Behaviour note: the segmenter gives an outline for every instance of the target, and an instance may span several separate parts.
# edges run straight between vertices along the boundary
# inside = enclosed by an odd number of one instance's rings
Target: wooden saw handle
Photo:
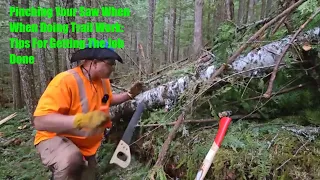
[[[125,168],[130,164],[131,158],[130,148],[128,144],[121,140],[120,141],[110,161],[110,164],[112,164],[114,163],[119,165],[120,167]],[[118,157],[120,155],[125,156],[125,160],[123,160]],[[122,154],[119,154],[120,153]]]

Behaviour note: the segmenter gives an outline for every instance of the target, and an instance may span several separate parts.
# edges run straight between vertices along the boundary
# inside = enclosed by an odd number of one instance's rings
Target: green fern
[[[318,107],[317,109],[311,110],[306,110],[305,113],[305,117],[308,122],[316,125],[320,125],[320,111]]]

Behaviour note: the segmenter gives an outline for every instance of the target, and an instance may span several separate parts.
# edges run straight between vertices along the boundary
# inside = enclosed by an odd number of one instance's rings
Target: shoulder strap
[[[104,79],[101,79],[103,87],[104,94],[108,94],[107,89],[106,83]]]
[[[83,113],[87,113],[88,111],[88,99],[87,101],[85,90],[84,83],[78,73],[79,72],[77,72],[73,69],[69,69],[68,72],[72,74],[75,78],[77,83],[79,92],[81,105],[82,111]]]

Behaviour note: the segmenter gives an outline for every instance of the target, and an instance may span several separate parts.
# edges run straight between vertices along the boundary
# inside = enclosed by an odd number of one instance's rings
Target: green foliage
[[[212,50],[217,57],[219,62],[226,62],[227,59],[236,47],[231,45],[235,40],[236,34],[236,28],[232,23],[228,22],[223,22],[218,29],[218,31],[215,36],[213,40],[214,44],[213,46],[213,50]]]
[[[305,117],[308,122],[316,125],[320,125],[320,107],[316,107],[318,108],[309,109],[305,111]]]
[[[297,12],[296,13],[292,15],[293,25],[294,23],[295,28],[297,28],[303,24],[316,10],[316,9],[320,7],[320,2],[317,0],[308,0],[297,8]],[[305,30],[308,30],[319,26],[320,22],[320,14],[318,14],[305,28]]]
[[[320,2],[317,0],[309,0],[307,1],[298,7],[297,9],[299,12],[301,16],[307,16],[314,12],[320,5]]]

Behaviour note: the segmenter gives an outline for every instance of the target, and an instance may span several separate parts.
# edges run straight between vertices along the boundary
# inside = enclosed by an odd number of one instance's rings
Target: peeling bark
[[[115,121],[119,120],[121,118],[125,119],[130,118],[134,111],[138,102],[145,102],[147,109],[154,109],[160,107],[168,108],[173,105],[182,93],[189,88],[194,86],[197,82],[204,82],[211,78],[215,72],[219,67],[214,66],[214,56],[212,55],[210,60],[196,65],[197,70],[196,74],[189,74],[158,86],[144,92],[137,96],[134,100],[126,102],[116,106],[111,107],[111,113]],[[230,67],[230,71],[239,75],[247,77],[260,77],[268,70],[272,70],[277,58],[283,51],[285,47],[292,37],[291,35],[278,41],[273,42],[264,46],[257,50],[253,50],[246,55],[241,55],[234,61]],[[305,41],[320,42],[320,27],[316,28],[298,35],[295,41],[296,43]]]
[[[282,129],[284,129],[288,131],[290,131],[297,135],[306,137],[307,139],[312,140],[313,140],[319,136],[320,132],[320,128],[319,127],[305,126],[301,126],[295,125],[293,126],[283,126]]]

